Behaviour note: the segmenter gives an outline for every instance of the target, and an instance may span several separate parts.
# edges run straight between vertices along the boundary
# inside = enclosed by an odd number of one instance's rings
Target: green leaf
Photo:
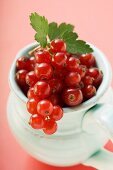
[[[53,22],[49,24],[49,30],[48,35],[50,39],[51,40],[55,39],[57,36],[58,27],[57,23]]]
[[[30,15],[30,19],[31,23],[30,23],[36,32],[43,32],[45,36],[46,35],[48,34],[48,30],[49,28],[47,19],[43,16],[38,15],[35,11],[35,13],[33,13]]]
[[[66,33],[64,32],[72,32],[74,28],[74,26],[70,24],[62,23],[58,26],[60,27],[58,27],[57,23],[53,22],[49,24],[49,32],[48,37],[49,35],[50,40],[53,40],[57,38],[61,38],[62,39],[64,34]]]
[[[68,42],[66,43],[67,47],[67,51],[71,53],[77,53],[84,54],[93,52],[93,49],[89,46],[91,45],[88,45],[85,41],[79,40],[75,40],[75,42],[73,44]]]
[[[47,40],[45,36],[41,36],[40,34],[36,33],[35,35],[35,39],[38,43],[39,42],[42,47],[46,47],[47,43]]]
[[[36,32],[35,36],[35,40],[39,42],[42,47],[46,47],[47,45],[47,38],[49,37],[50,40],[55,40],[53,39],[59,38],[64,40],[66,44],[67,50],[70,53],[78,53],[82,54],[89,53],[93,52],[93,49],[84,41],[76,39],[78,38],[78,37],[77,33],[73,32],[74,26],[70,24],[62,23],[58,26],[57,23],[53,22],[49,24],[48,25],[48,20],[43,16],[41,16],[35,12],[36,13],[31,13],[30,18],[30,23],[33,28]]]
[[[62,37],[64,41],[68,43],[72,43],[75,42],[75,41],[78,37],[77,33],[73,32],[68,32],[68,31],[64,33]]]
[[[35,36],[35,39],[44,47],[46,42],[47,45],[46,37],[48,33],[49,27],[47,19],[43,16],[38,15],[36,12],[34,14],[33,12],[30,16],[30,19],[31,23],[29,24],[31,24],[33,28],[37,33]]]
[[[58,32],[56,33],[59,35],[56,35],[60,38],[62,38],[65,32],[72,32],[74,28],[74,26],[70,24],[62,23],[61,23],[58,28]]]

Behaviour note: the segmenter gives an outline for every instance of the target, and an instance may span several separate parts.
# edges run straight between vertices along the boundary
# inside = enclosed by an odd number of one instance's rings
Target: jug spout
[[[106,135],[108,135],[108,138],[112,140],[113,142],[113,106],[110,104],[97,104],[97,105],[93,107],[89,110],[88,110],[83,119],[83,123],[82,126],[84,131],[87,131],[87,133],[92,133],[90,134],[97,133],[100,129],[105,131]]]

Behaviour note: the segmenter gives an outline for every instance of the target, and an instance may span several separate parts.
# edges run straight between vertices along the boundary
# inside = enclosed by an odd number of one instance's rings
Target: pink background
[[[6,116],[6,105],[9,92],[8,79],[9,70],[12,62],[18,50],[27,44],[33,41],[34,32],[29,23],[29,19],[28,17],[30,13],[36,11],[42,15],[45,15],[49,21],[55,21],[59,23],[63,21],[71,23],[75,25],[75,30],[80,34],[80,38],[92,43],[101,49],[107,56],[113,67],[113,64],[113,11],[113,0],[55,0],[57,1],[51,0],[0,0],[0,62],[0,108],[0,170],[59,170],[93,170],[93,168],[89,168],[81,165],[76,166],[67,168],[58,168],[46,165],[39,162],[30,157],[16,142],[11,133],[8,126]],[[108,142],[110,143],[106,146],[113,151],[112,143]]]

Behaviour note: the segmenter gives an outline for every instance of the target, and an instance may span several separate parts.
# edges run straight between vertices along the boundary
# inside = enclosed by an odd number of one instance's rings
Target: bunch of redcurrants
[[[71,54],[66,51],[66,45],[64,41],[60,39],[55,40],[51,41],[48,47],[44,49],[40,47],[32,53],[32,56],[26,57],[28,56],[23,56],[16,60],[16,80],[18,84],[22,90],[26,95],[28,97],[27,108],[28,111],[31,115],[29,122],[33,129],[43,129],[44,133],[51,134],[55,133],[57,129],[57,125],[56,121],[60,120],[63,116],[63,107],[69,107],[76,106],[85,101],[91,98],[95,95],[98,88],[102,81],[103,75],[101,71],[97,68],[95,58],[92,54],[82,54],[84,55],[76,54]]]

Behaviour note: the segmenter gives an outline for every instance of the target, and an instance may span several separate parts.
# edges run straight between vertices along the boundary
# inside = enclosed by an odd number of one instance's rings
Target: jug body
[[[111,81],[111,68],[105,56],[99,49],[94,46],[90,44],[94,50],[94,55],[96,59],[98,67],[102,70],[103,74],[103,80],[95,96],[89,100],[83,103],[78,106],[70,108],[64,108],[64,115],[62,119],[58,123],[58,131],[53,135],[49,136],[44,134],[39,130],[35,130],[30,127],[28,123],[30,116],[26,109],[26,103],[28,99],[22,92],[18,86],[15,80],[15,76],[16,62],[17,58],[28,54],[28,51],[32,49],[38,45],[37,43],[32,43],[19,51],[13,63],[10,71],[9,80],[11,91],[8,101],[7,109],[8,117],[8,121],[10,125],[11,129],[17,140],[23,147],[27,152],[37,159],[49,164],[59,166],[68,166],[77,164],[81,163],[89,158],[93,154],[103,147],[108,140],[108,136],[106,136],[106,132],[99,128],[97,133],[90,132],[83,130],[82,124],[84,117],[84,113],[85,115],[88,109],[89,109],[101,101],[106,91],[110,85]]]
[[[82,122],[85,112],[86,111],[78,112],[79,113],[73,112],[75,113],[71,112],[69,114],[65,114],[63,119],[58,123],[59,129],[57,133],[55,135],[51,136],[45,135],[40,131],[35,130],[30,127],[28,123],[29,115],[26,109],[26,106],[12,91],[9,97],[7,109],[8,115],[8,121],[12,130],[13,133],[17,140],[26,151],[35,158],[41,161],[52,165],[59,166],[69,166],[81,163],[88,159],[91,155],[98,151],[98,150],[104,146],[108,139],[105,132],[101,130],[101,127],[98,131],[98,134],[89,133],[85,132],[82,128]]]

